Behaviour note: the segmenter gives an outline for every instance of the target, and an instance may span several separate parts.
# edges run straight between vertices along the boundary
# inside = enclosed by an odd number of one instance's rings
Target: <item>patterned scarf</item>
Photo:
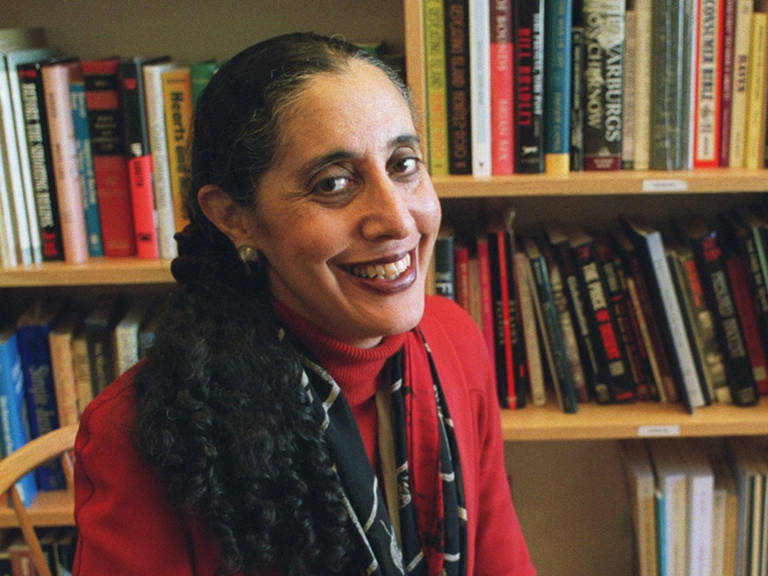
[[[365,574],[377,576],[403,575],[436,576],[440,574],[463,576],[465,572],[466,542],[466,513],[461,472],[454,433],[429,347],[419,331],[429,363],[437,417],[438,464],[437,501],[430,511],[437,516],[418,523],[412,497],[408,450],[418,439],[413,438],[415,425],[411,402],[413,390],[403,377],[403,349],[388,360],[384,373],[390,376],[391,418],[396,476],[400,546],[385,504],[384,492],[369,462],[354,418],[338,385],[322,366],[303,356],[302,382],[320,418],[344,494],[344,505],[357,535],[365,564]],[[420,525],[441,528],[439,533],[419,531]]]

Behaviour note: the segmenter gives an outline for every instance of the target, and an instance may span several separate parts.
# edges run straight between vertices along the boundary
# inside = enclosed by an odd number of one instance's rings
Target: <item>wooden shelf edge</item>
[[[688,171],[620,171],[606,172],[594,171],[576,172],[561,176],[542,174],[520,174],[482,179],[477,179],[470,176],[433,176],[432,180],[439,196],[443,198],[461,198],[543,196],[581,195],[586,196],[642,194],[688,194],[738,192],[768,192],[768,169],[754,170],[717,168]]]
[[[81,264],[70,264],[63,262],[54,262],[0,269],[0,287],[28,287],[61,286],[160,284],[169,284],[174,282],[170,269],[170,260],[129,258],[100,258],[89,260]]]
[[[43,527],[74,526],[74,501],[72,492],[63,491],[39,492],[27,509],[31,520],[34,526]],[[18,527],[18,522],[13,511],[10,507],[0,509],[0,528]]]
[[[590,440],[661,437],[687,437],[753,435],[768,435],[768,398],[762,398],[758,406],[740,407],[728,405],[712,405],[696,409],[694,414],[688,414],[681,404],[643,403],[624,405],[599,405],[592,403],[580,405],[577,414],[564,414],[554,402],[542,407],[532,406],[517,410],[501,410],[502,435],[505,441]]]

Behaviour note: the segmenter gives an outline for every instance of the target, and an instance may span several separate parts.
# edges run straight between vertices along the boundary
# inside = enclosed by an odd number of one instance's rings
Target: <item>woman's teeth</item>
[[[410,267],[411,261],[410,253],[405,255],[401,260],[391,263],[361,266],[350,266],[346,269],[354,275],[363,278],[386,280],[393,280],[397,278]]]

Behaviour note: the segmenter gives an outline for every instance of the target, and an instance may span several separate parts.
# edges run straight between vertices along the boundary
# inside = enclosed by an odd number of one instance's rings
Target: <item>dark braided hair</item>
[[[293,575],[361,573],[339,487],[319,424],[300,385],[301,367],[296,350],[276,337],[278,329],[264,269],[247,275],[231,241],[204,216],[196,200],[197,191],[206,184],[217,185],[242,207],[257,206],[260,177],[273,161],[282,111],[290,107],[313,76],[322,73],[341,73],[352,59],[363,59],[386,71],[407,99],[405,89],[391,70],[365,52],[341,40],[310,34],[291,34],[270,39],[244,50],[222,66],[201,95],[195,112],[190,153],[191,182],[184,203],[191,223],[177,237],[179,255],[171,267],[178,284],[169,297],[153,346],[135,379],[137,413],[133,437],[138,451],[157,472],[172,502],[181,512],[193,514],[218,537],[221,547],[220,573],[269,569]]]

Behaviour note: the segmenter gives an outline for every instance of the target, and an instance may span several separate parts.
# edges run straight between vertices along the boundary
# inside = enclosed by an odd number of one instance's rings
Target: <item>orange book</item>
[[[189,181],[188,167],[186,157],[186,151],[192,113],[190,75],[188,67],[184,66],[162,72],[163,99],[164,99],[167,144],[175,227],[178,232],[189,222],[184,213],[182,195]]]

